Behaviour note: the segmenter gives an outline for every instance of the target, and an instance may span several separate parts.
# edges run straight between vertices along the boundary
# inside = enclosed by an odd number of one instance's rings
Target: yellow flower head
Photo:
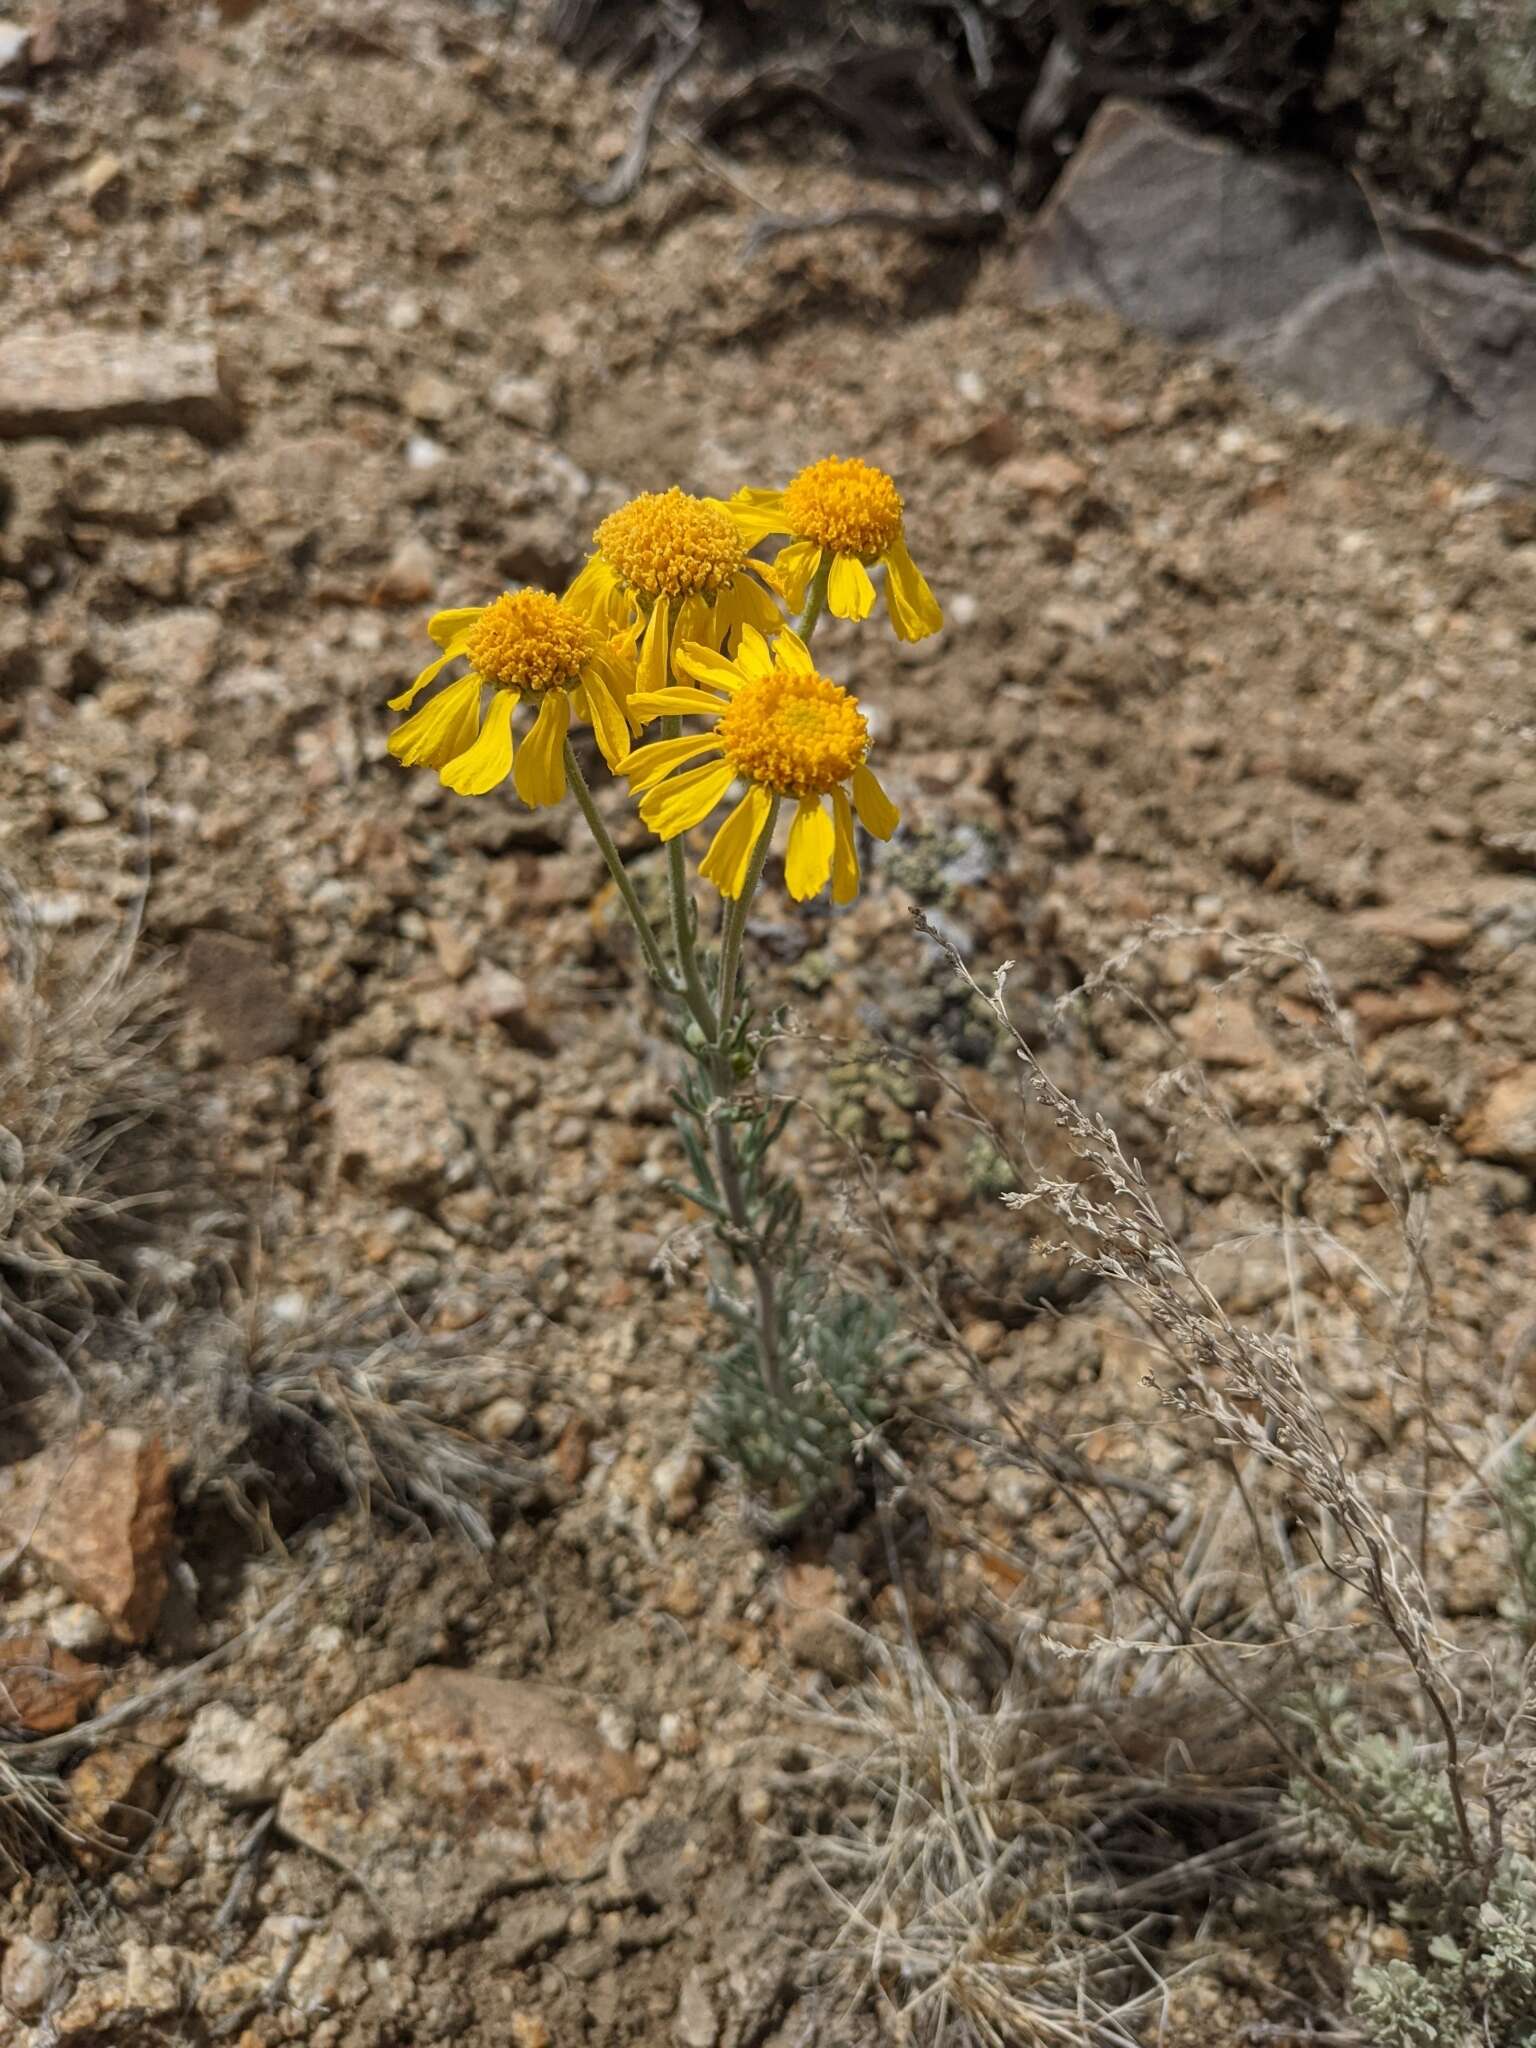
[[[739,778],[749,786],[717,831],[699,872],[730,899],[742,894],[755,850],[780,798],[797,804],[786,851],[786,884],[795,900],[808,900],[832,880],[834,902],[847,903],[857,894],[859,873],[853,813],[876,838],[889,839],[899,814],[866,764],[870,733],[857,699],[817,671],[805,644],[789,629],[780,630],[771,650],[761,634],[748,625],[734,661],[702,645],[684,644],[676,653],[675,666],[696,684],[638,692],[629,702],[633,717],[702,716],[712,721],[711,729],[640,746],[621,765],[650,828],[666,841],[702,822]]]
[[[451,661],[467,659],[469,670],[438,693],[389,737],[389,751],[404,764],[434,766],[445,786],[467,796],[487,793],[511,775],[520,798],[531,808],[558,803],[566,793],[564,747],[572,711],[590,723],[609,766],[616,766],[631,745],[626,705],[634,680],[619,643],[606,636],[568,599],[529,589],[504,593],[488,605],[440,612],[430,619],[427,631],[443,651],[389,707],[405,710]],[[537,704],[537,715],[519,747],[514,744],[513,713],[523,697]]]
[[[899,639],[915,641],[940,630],[943,614],[904,543],[902,499],[889,475],[855,458],[827,457],[802,469],[782,492],[743,488],[724,506],[747,547],[780,533],[790,538],[773,565],[785,600],[797,612],[824,559],[830,556],[826,602],[834,616],[858,620],[868,618],[877,597],[868,567],[884,565],[886,609]]]
[[[722,506],[673,488],[636,497],[601,522],[594,535],[596,549],[567,596],[607,633],[640,627],[639,672],[640,688],[654,691],[667,685],[672,653],[682,641],[737,645],[741,630],[749,624],[772,631],[780,624],[779,612],[763,583],[773,587],[774,578],[765,565],[751,561],[735,520]]]

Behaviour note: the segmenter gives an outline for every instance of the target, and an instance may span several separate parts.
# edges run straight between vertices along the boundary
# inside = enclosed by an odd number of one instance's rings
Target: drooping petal
[[[726,763],[712,763],[664,782],[645,799],[640,808],[641,819],[662,839],[669,840],[703,821],[726,794],[735,778],[735,770]]]
[[[861,622],[868,617],[874,606],[876,595],[874,585],[862,561],[855,555],[841,553],[834,556],[828,582],[827,604],[835,617]]]
[[[674,655],[674,668],[697,681],[732,694],[740,688],[743,680],[743,671],[723,655],[706,646],[692,643],[679,645]]]
[[[619,770],[629,781],[632,794],[637,795],[652,787],[675,768],[687,761],[703,754],[718,754],[721,746],[713,734],[691,734],[649,743],[629,753],[619,764]]]
[[[388,736],[388,751],[404,765],[441,767],[472,745],[478,728],[482,680],[472,673],[447,687]]]
[[[664,688],[669,680],[669,604],[667,598],[660,598],[654,604],[645,626],[640,652],[637,675],[640,690],[649,692]]]
[[[462,795],[483,795],[505,780],[513,765],[512,713],[518,701],[518,693],[499,689],[493,696],[477,741],[467,750],[441,768],[440,778],[444,785]]]
[[[886,605],[898,637],[906,641],[915,641],[938,631],[944,622],[942,612],[927,583],[910,556],[903,537],[898,536],[881,558],[886,568]]]
[[[745,885],[754,849],[770,815],[771,799],[767,790],[754,784],[721,824],[699,869],[702,878],[713,883],[723,896],[733,900],[739,897]]]
[[[729,633],[738,647],[742,629],[749,625],[768,634],[779,630],[782,620],[779,608],[772,595],[750,575],[736,574],[721,592],[715,607],[714,625],[721,640]]]
[[[643,723],[657,716],[674,716],[697,714],[717,717],[726,707],[723,700],[701,690],[676,685],[657,692],[636,692],[628,701],[628,708]]]
[[[804,674],[815,673],[814,664],[809,650],[805,643],[791,628],[783,627],[776,636],[774,646],[775,657],[780,668]]]
[[[803,609],[806,593],[820,563],[823,551],[819,543],[811,541],[797,541],[781,550],[774,562],[785,603],[796,612]]]
[[[480,618],[487,607],[471,606],[439,611],[430,617],[427,624],[428,634],[437,646],[445,648],[463,631],[470,627]]]
[[[463,635],[449,645],[447,650],[424,668],[406,690],[388,701],[389,708],[395,710],[407,709],[421,691],[431,683],[446,665],[464,651],[464,642],[468,635]]]
[[[627,609],[623,601],[620,583],[612,568],[600,554],[593,554],[563,594],[563,601],[571,605],[592,622],[616,630],[626,621]]]
[[[710,640],[714,606],[708,599],[695,595],[682,600],[676,611],[672,634],[673,649],[686,642]]]
[[[833,902],[840,905],[853,901],[857,894],[860,874],[853,815],[847,796],[841,786],[834,786],[831,792],[835,838],[832,870]]]
[[[555,687],[544,694],[535,723],[517,751],[513,773],[514,785],[522,801],[530,808],[547,807],[563,800],[567,785],[563,748],[570,722],[571,704],[565,689]]]
[[[732,519],[744,541],[753,544],[774,534],[787,532],[782,492],[743,487],[728,502],[712,501]]]
[[[619,762],[627,755],[631,742],[631,730],[621,701],[602,670],[594,664],[585,671],[583,685],[572,703],[579,715],[584,715],[591,725],[604,758],[610,770],[616,770]]]
[[[773,658],[764,636],[753,627],[747,626],[742,629],[741,642],[734,659],[739,675],[749,680],[759,680],[771,673],[773,666]]]
[[[899,821],[900,814],[873,773],[865,765],[854,769],[851,779],[852,795],[859,819],[872,836],[883,841],[890,839]]]
[[[785,860],[785,881],[791,897],[804,902],[817,895],[827,882],[833,861],[835,834],[833,822],[817,796],[800,800],[790,831]]]

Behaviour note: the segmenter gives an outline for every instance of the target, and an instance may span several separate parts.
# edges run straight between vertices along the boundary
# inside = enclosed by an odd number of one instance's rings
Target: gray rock
[[[571,1882],[605,1866],[617,1811],[644,1783],[637,1765],[602,1742],[590,1717],[552,1689],[465,1671],[425,1666],[400,1686],[369,1696],[347,1711],[298,1759],[278,1809],[278,1823],[290,1837],[360,1878],[407,1938],[432,1941],[468,1923],[488,1899],[502,1892],[548,1881]]]
[[[1368,203],[1357,184],[1342,173],[1246,153],[1127,102],[1107,102],[1038,219],[1023,259],[1024,288],[1036,300],[1076,299],[1103,306],[1172,340],[1203,343],[1278,384],[1349,417],[1414,428],[1455,458],[1520,482],[1536,483],[1536,273],[1528,264],[1454,230]]]
[[[552,434],[558,422],[558,405],[552,388],[540,379],[507,374],[498,379],[488,392],[488,404],[501,417],[541,434]]]
[[[114,674],[119,678],[152,682],[170,694],[194,690],[209,677],[214,664],[221,628],[220,616],[210,608],[180,607],[152,613],[114,633],[109,648]]]
[[[1025,255],[1031,290],[1038,298],[1087,298],[1176,341],[1223,340],[1238,332],[1261,332],[1371,252],[1376,238],[1364,200],[1348,181],[1246,154],[1123,101],[1104,105],[1041,214]]]
[[[300,1034],[300,1018],[290,998],[288,979],[264,948],[225,933],[202,929],[191,936],[186,963],[188,1000],[200,1012],[225,1060],[242,1063],[285,1052],[293,1046]]]
[[[199,1710],[172,1760],[177,1771],[235,1806],[257,1806],[277,1798],[290,1761],[290,1747],[283,1739],[242,1716],[224,1702],[213,1702]]]
[[[89,434],[116,425],[175,426],[213,443],[230,440],[240,432],[240,412],[216,350],[210,343],[177,341],[154,334],[116,333],[80,329],[58,334],[29,331],[0,340],[0,439]]]

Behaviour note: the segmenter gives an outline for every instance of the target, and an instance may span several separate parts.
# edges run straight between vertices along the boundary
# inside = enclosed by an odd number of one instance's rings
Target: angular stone
[[[174,340],[159,335],[78,330],[57,334],[29,331],[0,340],[0,440],[48,435],[83,436],[116,425],[175,426],[213,443],[227,441],[239,434],[241,422],[238,406],[212,343]]]
[[[384,1059],[362,1058],[340,1062],[331,1075],[327,1096],[332,1122],[332,1162],[334,1175],[377,1195],[426,1206],[471,1176],[474,1162],[464,1131],[453,1115],[446,1091],[431,1076]]]
[[[51,1643],[41,1632],[31,1631],[0,1637],[0,1727],[32,1734],[52,1734],[72,1728],[100,1691],[106,1674]]]
[[[171,695],[191,691],[206,680],[213,668],[222,623],[217,612],[201,607],[178,607],[152,613],[115,633],[111,644],[112,668],[117,679],[148,681]]]
[[[403,1684],[366,1698],[344,1713],[297,1761],[278,1808],[278,1823],[290,1837],[362,1879],[398,1929],[417,1941],[436,1939],[465,1924],[488,1898],[508,1889],[549,1881],[573,1882],[604,1863],[619,1806],[644,1782],[636,1764],[602,1742],[590,1717],[550,1688],[469,1672],[425,1666]]]
[[[1025,273],[1032,294],[1044,300],[1070,298],[1101,304],[1174,340],[1203,341],[1263,330],[1371,253],[1376,236],[1365,200],[1349,181],[1242,152],[1124,101],[1109,101],[1101,108],[1039,216],[1026,248]]]
[[[1139,106],[1112,101],[1104,104],[1039,218],[1023,257],[1024,288],[1039,300],[1070,298],[1104,306],[1172,340],[1201,343],[1345,416],[1414,428],[1452,456],[1517,481],[1536,482],[1536,271],[1527,263],[1443,225],[1379,206],[1373,212],[1356,183],[1341,172],[1255,154],[1189,130]]]
[[[89,1869],[102,1870],[145,1838],[155,1824],[164,1778],[156,1750],[132,1738],[91,1751],[69,1775],[67,1819],[73,1833],[75,1859]]]
[[[291,1755],[288,1743],[237,1712],[225,1702],[213,1702],[197,1711],[184,1741],[171,1759],[175,1769],[235,1806],[263,1805],[279,1796]]]
[[[1536,1173],[1536,1061],[1522,1065],[1497,1080],[1462,1124],[1457,1134],[1461,1149],[1471,1157],[1509,1164],[1531,1173]]]
[[[35,2019],[42,2013],[62,1975],[62,1963],[58,1946],[23,1933],[7,1944],[0,1970],[0,2003],[14,2018]]]
[[[552,387],[539,379],[507,374],[498,379],[488,392],[488,404],[501,417],[541,434],[552,434],[558,422],[558,404]]]
[[[22,1547],[67,1591],[102,1614],[119,1643],[145,1642],[153,1628],[167,1588],[173,1509],[169,1460],[159,1439],[128,1428],[108,1429],[93,1423],[63,1448],[43,1452],[0,1475],[0,1542]]]
[[[1194,1058],[1204,1065],[1237,1068],[1255,1068],[1269,1065],[1273,1058],[1272,1048],[1251,1006],[1243,998],[1220,990],[1203,993],[1190,1011],[1177,1019],[1175,1028]]]
[[[32,33],[30,29],[11,19],[0,19],[0,85],[14,86],[25,83],[31,68]]]
[[[189,1001],[198,1010],[226,1060],[243,1063],[289,1051],[300,1035],[300,1018],[289,996],[289,980],[262,947],[230,935],[202,929],[191,936],[186,959],[186,990]]]

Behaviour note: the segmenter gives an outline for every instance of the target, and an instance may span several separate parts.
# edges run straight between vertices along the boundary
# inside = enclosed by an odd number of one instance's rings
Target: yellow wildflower
[[[766,565],[750,561],[736,522],[718,504],[687,494],[675,486],[664,493],[641,494],[602,521],[594,535],[597,550],[574,581],[567,597],[608,632],[639,629],[639,686],[645,690],[661,690],[669,680],[670,656],[681,642],[737,645],[741,629],[748,624],[771,631],[781,623],[778,608],[755,577],[772,587],[775,580]]]
[[[625,706],[634,680],[619,643],[608,639],[568,600],[534,589],[503,593],[489,605],[441,611],[428,621],[428,633],[443,651],[389,707],[404,710],[453,660],[467,658],[470,670],[444,688],[389,736],[389,751],[404,764],[434,766],[446,786],[464,795],[484,795],[511,775],[518,794],[530,808],[557,804],[566,794],[564,747],[572,712],[591,724],[608,765],[616,767],[631,745]],[[513,712],[524,696],[538,705],[537,716],[518,747],[514,745]],[[485,688],[493,692],[482,713]]]
[[[884,565],[886,608],[898,638],[913,642],[940,630],[943,614],[905,545],[902,498],[890,476],[858,459],[831,456],[803,468],[782,492],[743,488],[724,506],[747,547],[781,533],[790,539],[773,564],[786,603],[797,612],[826,555],[831,555],[826,600],[833,615],[858,621],[868,617],[877,598],[869,566]]]
[[[693,684],[637,693],[630,701],[631,714],[642,722],[657,716],[705,716],[712,729],[640,746],[621,765],[650,828],[666,841],[702,822],[740,778],[749,787],[716,832],[699,872],[727,898],[739,898],[776,798],[793,798],[797,804],[786,851],[785,882],[795,900],[808,900],[832,880],[834,902],[847,903],[857,894],[859,871],[853,816],[882,841],[894,832],[899,814],[865,762],[870,743],[867,723],[855,697],[816,670],[806,645],[788,628],[780,631],[771,650],[761,634],[747,625],[734,662],[704,645],[684,644],[674,662]]]

